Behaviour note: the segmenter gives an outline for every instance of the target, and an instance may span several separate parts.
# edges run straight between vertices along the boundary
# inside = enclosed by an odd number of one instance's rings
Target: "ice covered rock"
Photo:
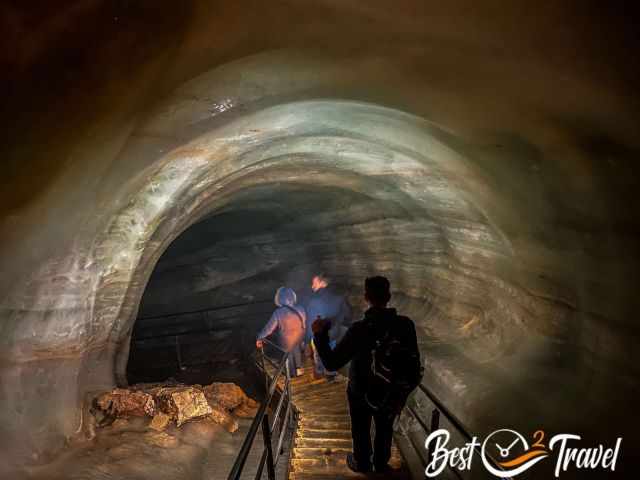
[[[221,383],[215,382],[203,388],[204,393],[210,405],[217,405],[239,417],[244,418],[250,418],[254,416],[257,411],[258,403],[246,395],[240,387],[233,383]]]
[[[153,396],[148,393],[141,391],[134,391],[126,389],[116,388],[110,392],[104,393],[96,399],[96,404],[99,409],[108,414],[119,417],[134,416],[153,416],[156,411],[156,404]]]
[[[150,428],[157,431],[164,431],[168,426],[172,420],[171,416],[163,412],[158,412],[153,418],[149,425],[149,429]]]
[[[98,426],[104,426],[114,423],[114,420],[131,416],[148,416],[153,417],[148,426],[154,431],[163,432],[173,420],[178,427],[188,421],[203,419],[219,424],[232,433],[239,429],[237,418],[250,418],[255,416],[259,404],[245,394],[241,388],[232,383],[213,383],[204,387],[200,385],[156,384],[133,385],[130,389],[116,389],[98,396],[94,402],[97,409],[93,415],[104,417]]]
[[[237,419],[234,416],[224,409],[217,407],[212,407],[212,411],[208,418],[211,421],[224,427],[228,432],[233,433],[238,430],[239,427]]]
[[[189,420],[204,417],[210,414],[212,410],[208,403],[203,391],[195,387],[190,386],[161,389],[156,396],[160,410],[175,420],[178,427]]]

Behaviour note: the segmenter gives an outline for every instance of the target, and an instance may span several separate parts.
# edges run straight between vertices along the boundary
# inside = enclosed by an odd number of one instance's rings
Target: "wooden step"
[[[301,416],[299,423],[299,428],[302,430],[308,429],[321,430],[349,430],[351,427],[350,421],[346,418],[340,421],[319,420],[308,420]]]
[[[349,480],[361,478],[392,478],[400,480],[407,480],[409,476],[398,450],[394,445],[392,449],[392,456],[390,463],[396,470],[389,474],[362,474],[353,472],[346,466],[346,455],[352,451],[351,430],[346,391],[346,379],[342,377],[330,382],[323,378],[313,379],[313,368],[307,358],[304,376],[292,378],[291,386],[293,403],[298,414],[298,425],[294,438],[290,457],[289,480]]]
[[[295,472],[300,472],[304,471],[310,473],[327,473],[328,470],[337,471],[347,473],[351,472],[346,464],[346,453],[336,453],[338,454],[323,455],[312,458],[300,458],[296,456],[290,459],[291,465],[291,470]],[[400,469],[402,462],[401,458],[392,456],[392,457],[389,463],[393,468]]]
[[[352,448],[352,441],[349,435],[349,438],[323,438],[301,437],[295,438],[295,448]]]
[[[348,446],[338,447],[330,446],[332,447],[323,447],[319,448],[315,447],[306,447],[296,446],[293,452],[293,458],[297,458],[302,459],[306,458],[313,459],[332,456],[335,455],[340,455],[344,456],[352,451],[350,443]]]
[[[325,414],[330,415],[339,414],[348,415],[349,413],[347,406],[338,406],[340,405],[332,406],[321,406],[313,404],[296,404],[297,410],[305,414],[311,414],[318,415]]]
[[[303,418],[304,422],[321,421],[340,421],[349,420],[350,418],[348,414],[326,414],[306,413]]]
[[[338,400],[346,401],[345,385],[336,385],[338,386],[326,387],[321,387],[313,390],[309,390],[302,393],[293,392],[297,402],[314,401],[318,401],[322,400],[334,403]]]
[[[330,430],[312,429],[308,428],[303,431],[299,431],[297,435],[302,438],[344,438],[351,439],[351,429],[335,430]]]
[[[337,471],[328,471],[324,473],[314,472],[316,473],[300,472],[290,472],[288,479],[291,480],[346,480],[369,479],[381,480],[384,479],[407,480],[410,478],[405,470],[403,469],[398,470],[383,474],[370,473],[366,474],[350,472],[347,468],[347,472]]]

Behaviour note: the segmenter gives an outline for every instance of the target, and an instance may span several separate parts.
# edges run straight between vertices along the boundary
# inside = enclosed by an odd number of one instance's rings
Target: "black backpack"
[[[398,329],[393,326],[381,335],[374,334],[375,341],[373,345],[371,367],[365,400],[374,411],[384,411],[397,414],[402,410],[408,397],[415,388],[421,383],[424,369],[422,365],[419,352],[405,339],[399,334]]]

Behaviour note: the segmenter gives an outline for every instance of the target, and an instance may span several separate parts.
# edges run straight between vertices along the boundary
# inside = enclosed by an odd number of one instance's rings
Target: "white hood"
[[[280,287],[276,292],[275,296],[274,301],[277,306],[286,306],[284,305],[293,306],[296,304],[297,298],[296,294],[293,289],[286,287]]]

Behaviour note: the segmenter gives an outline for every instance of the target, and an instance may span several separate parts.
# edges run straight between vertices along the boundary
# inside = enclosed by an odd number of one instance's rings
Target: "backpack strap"
[[[302,327],[303,332],[304,331],[306,327],[305,322],[302,316],[299,311],[298,311],[289,305],[283,305],[283,306],[291,311],[300,319]]]

